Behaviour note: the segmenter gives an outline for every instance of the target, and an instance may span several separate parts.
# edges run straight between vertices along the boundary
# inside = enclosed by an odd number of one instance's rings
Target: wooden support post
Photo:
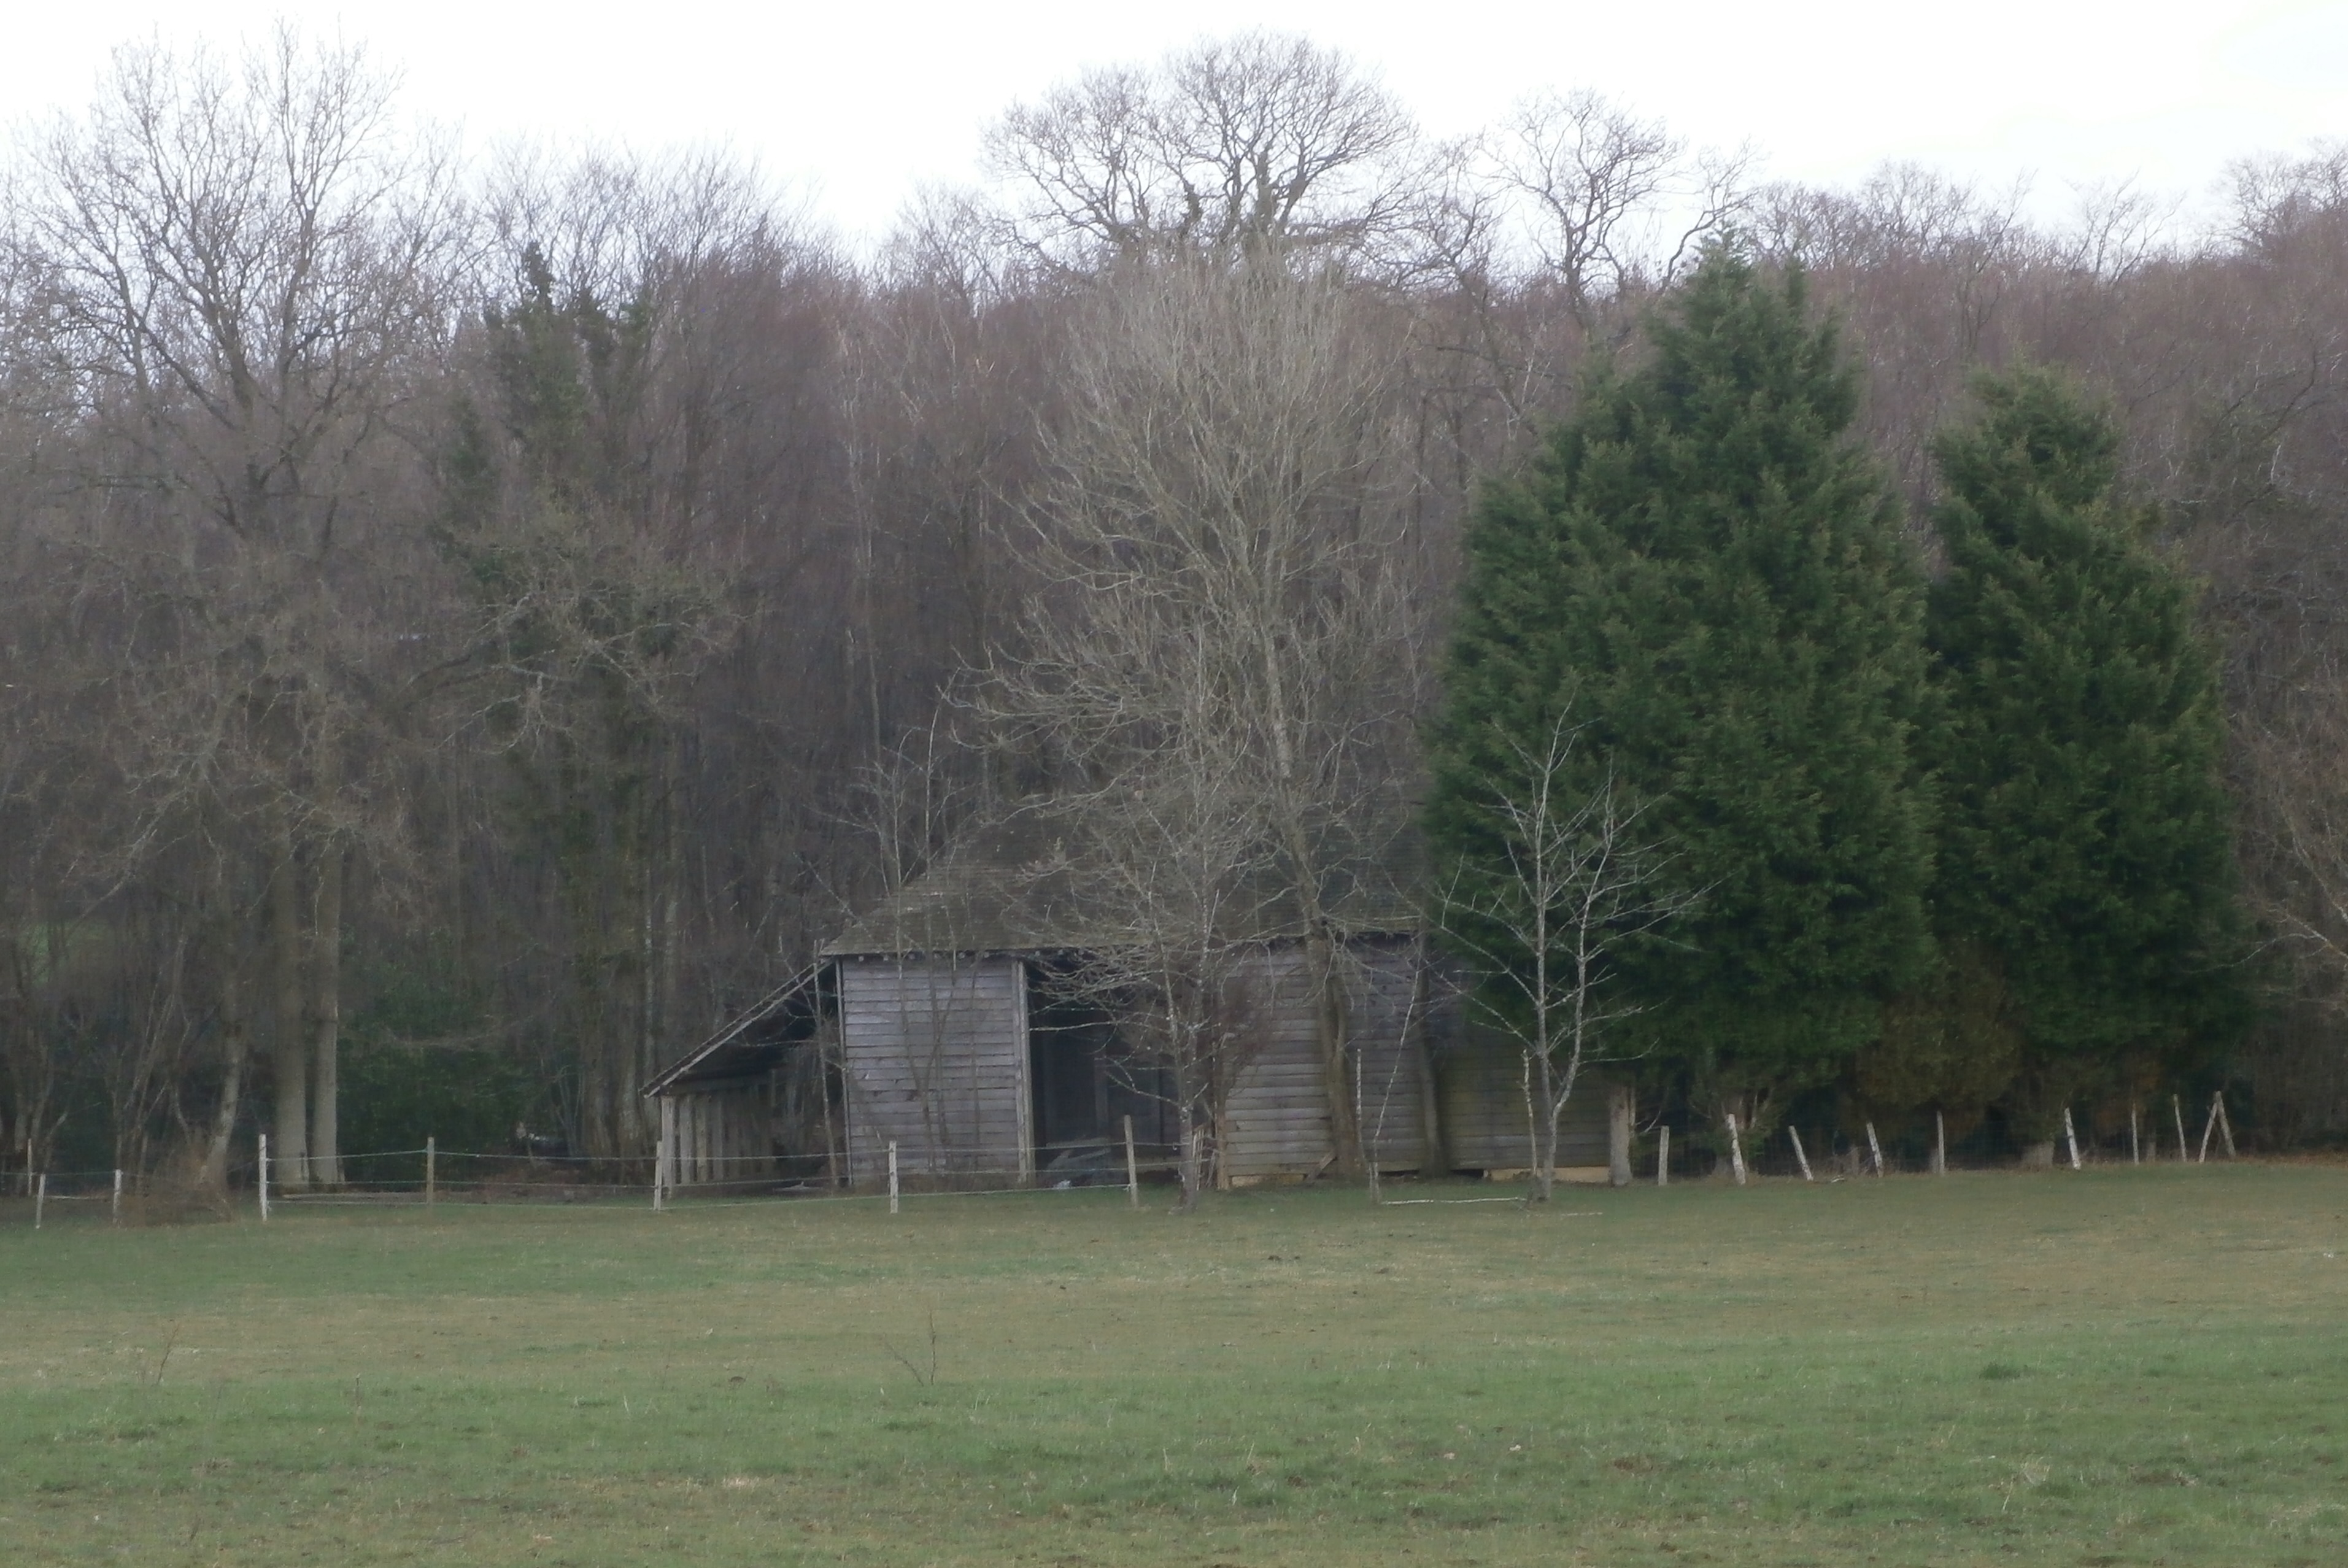
[[[2181,1114],[2181,1098],[2172,1094],[2172,1109],[2180,1162],[2190,1162],[2190,1149]]]
[[[676,1103],[672,1096],[664,1093],[660,1098],[660,1129],[656,1150],[654,1188],[654,1207],[656,1212],[664,1209],[669,1191],[674,1184],[675,1173],[677,1125]]]
[[[2220,1089],[2217,1096],[2215,1103],[2216,1118],[2227,1160],[2233,1161],[2238,1157],[2234,1140],[2230,1130],[2230,1125]]]
[[[2139,1109],[2136,1102],[2131,1101],[2129,1122],[2131,1159],[2131,1164],[2142,1164],[2142,1158],[2139,1136]]]
[[[37,1175],[36,1182],[36,1203],[34,1222],[34,1229],[38,1232],[43,1226],[46,1202],[46,1172],[42,1172]]]
[[[1886,1175],[1885,1162],[1875,1127],[1870,1119],[1865,1125],[1868,1140],[1876,1174],[1879,1179]]]
[[[113,1171],[112,1190],[110,1208],[110,1222],[118,1225],[120,1222],[122,1200],[124,1186],[124,1172],[118,1168]]]
[[[427,1210],[435,1207],[437,1201],[437,1136],[427,1136],[426,1154],[424,1198]]]
[[[1129,1206],[1138,1211],[1140,1205],[1138,1179],[1138,1166],[1132,1119],[1129,1114],[1123,1117],[1123,1128],[1129,1202]]]
[[[900,1179],[898,1144],[893,1139],[887,1145],[889,1212],[894,1215],[900,1212]]]
[[[1731,1146],[1732,1166],[1735,1184],[1741,1187],[1746,1184],[1746,1171],[1742,1150],[1739,1126],[1734,1112],[1726,1114],[1726,1126]]]
[[[1932,1158],[1932,1174],[1944,1177],[1947,1173],[1945,1123],[1944,1113],[1935,1110],[1935,1139]]]
[[[2065,1105],[2063,1114],[2063,1125],[2070,1166],[2075,1171],[2083,1169],[2071,1108]]]
[[[265,1223],[270,1216],[268,1135],[264,1132],[259,1136],[257,1184],[260,1220]]]
[[[2213,1098],[2212,1105],[2205,1119],[2205,1128],[2199,1145],[2197,1163],[2206,1163],[2208,1156],[2210,1140],[2216,1126],[2219,1099]]]
[[[1655,1186],[1667,1187],[1672,1184],[1672,1130],[1669,1121],[1655,1129]]]
[[[1814,1181],[1815,1179],[1797,1128],[1789,1122],[1787,1130],[1804,1181]]]

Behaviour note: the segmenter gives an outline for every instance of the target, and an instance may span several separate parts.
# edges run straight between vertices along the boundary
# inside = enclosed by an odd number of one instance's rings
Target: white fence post
[[[47,1177],[45,1171],[36,1177],[35,1221],[34,1228],[37,1231],[43,1227]]]
[[[1123,1118],[1123,1125],[1129,1202],[1132,1208],[1138,1209],[1140,1205],[1138,1181],[1138,1170],[1132,1118],[1128,1115]]]
[[[1886,1173],[1884,1159],[1874,1124],[1869,1120],[1865,1125],[1876,1174],[1880,1180]]]
[[[900,1212],[900,1181],[898,1146],[896,1140],[891,1140],[887,1146],[889,1211],[892,1215]]]
[[[258,1190],[260,1220],[265,1223],[270,1218],[268,1135],[263,1133],[259,1135],[258,1152]]]
[[[437,1200],[437,1136],[427,1136],[425,1173],[425,1203],[428,1210],[435,1206]]]
[[[2071,1109],[2066,1105],[2064,1109],[2064,1130],[2070,1165],[2075,1171],[2083,1168]]]
[[[124,1180],[124,1173],[119,1168],[113,1171],[112,1191],[110,1207],[110,1222],[119,1224]]]
[[[1802,1177],[1806,1182],[1816,1181],[1797,1128],[1788,1122],[1787,1129]]]
[[[1746,1184],[1746,1171],[1742,1150],[1739,1126],[1734,1112],[1726,1114],[1726,1126],[1731,1146],[1733,1173],[1735,1184],[1741,1187]]]
[[[1658,1149],[1656,1171],[1656,1183],[1658,1187],[1668,1186],[1671,1143],[1671,1130],[1668,1124],[1660,1124],[1658,1130]]]

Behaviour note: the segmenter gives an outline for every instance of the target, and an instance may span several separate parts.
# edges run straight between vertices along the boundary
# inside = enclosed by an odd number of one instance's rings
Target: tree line
[[[1712,253],[1741,256],[1765,294],[1798,266],[1801,332],[1831,319],[1849,364],[1831,463],[1872,475],[1870,536],[1913,557],[1888,606],[1952,669],[1995,666],[2013,629],[1954,607],[1952,585],[1997,578],[2005,436],[1962,446],[1982,366],[2053,366],[2108,418],[2068,459],[2101,490],[2030,489],[2089,556],[2122,536],[2147,610],[2170,581],[2205,648],[2248,955],[2240,1048],[2163,1070],[2236,1073],[2275,1140],[2348,1129],[2348,1060],[2336,1042],[2348,848],[2331,758],[2344,731],[2339,282],[2348,245],[2348,159],[2333,148],[2241,164],[2223,227],[2178,238],[2157,204],[2127,191],[2087,192],[2066,226],[1910,167],[1841,191],[1776,184],[1589,92],[1528,100],[1476,139],[1438,144],[1368,74],[1306,41],[1251,34],[1077,77],[991,125],[983,187],[923,195],[869,253],[821,232],[744,165],[716,154],[512,151],[482,160],[408,119],[361,52],[285,35],[238,58],[147,45],[120,52],[90,108],[18,139],[0,230],[0,1126],[11,1166],[223,1169],[240,1129],[264,1126],[294,1181],[343,1180],[342,1155],[429,1120],[447,1142],[501,1140],[522,1119],[593,1157],[640,1158],[651,1139],[637,1086],[938,850],[979,799],[1091,792],[1173,855],[1256,855],[1278,868],[1320,953],[1342,943],[1346,871],[1418,809],[1484,486],[1592,432],[1659,373]],[[1910,1078],[1975,1026],[2043,1055],[2136,1026],[2096,1006],[2031,1036],[1983,996],[2034,985],[1966,900],[2011,900],[1984,864],[1961,896],[1912,887],[1912,959],[1860,976]],[[1797,1054],[1860,1039],[1867,1010],[1850,1003],[1830,1018],[1739,1019]],[[1943,824],[1978,747],[1911,713]],[[2063,829],[2061,796],[1981,808],[1977,841]],[[1723,871],[1693,863],[1686,919],[1731,921]],[[2025,379],[1993,395],[1984,432],[2051,397]],[[1952,877],[1972,842],[1939,830],[1915,876]],[[1704,1095],[1790,1093],[1815,1074],[1707,1080]],[[2000,600],[2062,622],[2062,589],[2034,577]],[[1323,1035],[1342,1041],[1344,987],[1323,962]],[[1918,702],[1990,701],[1943,680]],[[1957,1091],[1877,1088],[1919,1105]]]

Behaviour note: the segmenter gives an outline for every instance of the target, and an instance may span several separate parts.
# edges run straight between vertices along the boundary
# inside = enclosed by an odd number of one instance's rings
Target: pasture
[[[22,1207],[0,1212],[0,1561],[11,1564],[2311,1564],[2348,1563],[2348,1169],[2247,1165],[1612,1191],[1565,1188],[1547,1212],[1496,1202],[1370,1206],[1358,1191],[1255,1190],[1178,1219],[1111,1191],[870,1202],[695,1206],[284,1210],[271,1223],[110,1230],[86,1218],[33,1233]],[[1389,1190],[1399,1198],[1489,1197],[1465,1184]]]

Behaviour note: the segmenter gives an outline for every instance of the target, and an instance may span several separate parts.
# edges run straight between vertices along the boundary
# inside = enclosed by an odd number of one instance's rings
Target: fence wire
[[[271,1160],[270,1208],[417,1208],[440,1202],[496,1206],[540,1206],[584,1202],[706,1208],[796,1202],[887,1203],[1051,1192],[1124,1193],[1129,1187],[1121,1149],[1112,1141],[1037,1152],[1080,1157],[1056,1170],[1047,1158],[1019,1166],[999,1164],[1001,1148],[949,1146],[899,1151],[892,1191],[887,1146],[855,1148],[831,1156],[709,1155],[678,1161],[679,1178],[660,1183],[657,1159],[421,1148],[355,1151],[338,1156],[343,1179],[287,1188]],[[1784,1125],[1731,1140],[1717,1126],[1686,1130],[1642,1129],[1632,1140],[1632,1180],[1641,1185],[1657,1181],[1668,1130],[1671,1181],[1725,1178],[1740,1157],[1748,1180],[1820,1181],[2022,1167],[2199,1165],[2239,1157],[2221,1099],[2193,1115],[2180,1102],[2142,1107],[2125,1126],[2109,1118],[2092,1128],[2075,1118],[2051,1139],[2029,1142],[1978,1127],[1954,1139],[1928,1124],[1888,1130]],[[160,1175],[99,1170],[19,1171],[0,1177],[0,1212],[36,1225],[138,1220],[175,1196],[172,1182]],[[1179,1178],[1179,1163],[1153,1150],[1133,1163],[1134,1188],[1163,1188]],[[259,1192],[259,1161],[232,1161],[226,1172],[228,1191],[248,1206]],[[1507,1202],[1517,1197],[1388,1198],[1388,1204]],[[1530,1172],[1511,1169],[1506,1177],[1521,1182]]]

